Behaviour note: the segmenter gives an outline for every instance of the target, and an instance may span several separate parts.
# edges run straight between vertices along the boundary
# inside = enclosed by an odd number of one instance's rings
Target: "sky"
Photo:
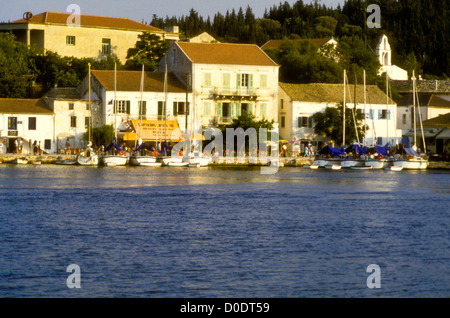
[[[71,4],[77,4],[80,8],[82,14],[119,17],[132,19],[137,21],[150,23],[154,14],[161,18],[170,17],[179,17],[189,15],[190,10],[193,9],[199,13],[199,15],[205,18],[208,16],[213,17],[218,12],[225,14],[229,10],[235,9],[237,11],[241,7],[245,10],[249,5],[256,17],[262,17],[266,8],[269,9],[273,6],[277,6],[281,3],[287,2],[292,5],[298,0],[130,0],[126,1],[122,0],[14,0],[0,0],[0,21],[5,22],[17,20],[21,19],[24,12],[30,11],[34,14],[41,13],[46,11],[59,12],[67,12],[67,7]],[[338,3],[343,4],[345,0],[320,0],[319,4],[323,4],[328,7],[336,7]],[[314,1],[312,0],[302,0],[306,5]]]

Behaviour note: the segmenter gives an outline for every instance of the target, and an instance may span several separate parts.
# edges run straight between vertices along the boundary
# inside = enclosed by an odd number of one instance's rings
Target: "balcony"
[[[216,100],[237,100],[256,101],[258,96],[258,89],[252,87],[230,88],[223,88],[215,87],[213,90],[213,98]]]

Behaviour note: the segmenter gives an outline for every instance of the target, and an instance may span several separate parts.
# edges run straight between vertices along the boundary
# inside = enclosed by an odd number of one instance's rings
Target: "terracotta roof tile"
[[[193,63],[204,64],[217,64],[240,65],[269,66],[278,66],[275,62],[266,55],[257,45],[251,44],[210,43],[202,43],[180,42],[176,43]]]
[[[343,84],[325,84],[321,83],[303,84],[279,83],[280,86],[286,93],[290,97],[295,101],[313,102],[322,103],[339,103],[343,101]],[[377,85],[366,85],[366,105],[376,104],[386,105],[386,95]],[[358,104],[364,104],[364,85],[356,85],[356,100]],[[354,85],[351,86],[347,86],[346,99],[346,103],[353,103],[354,97]],[[395,104],[396,103],[389,98],[388,100],[390,105]]]
[[[80,17],[80,23],[82,26],[93,27],[100,27],[118,29],[138,30],[141,31],[163,32],[162,30],[152,26],[141,23],[125,18],[109,17],[89,15],[83,15],[83,13]],[[66,24],[69,17],[71,13],[44,12],[36,15],[29,21],[22,19],[12,22],[13,23],[24,23],[47,24]]]
[[[6,113],[17,114],[21,113],[36,114],[53,114],[53,112],[42,99],[14,99],[0,98],[0,113]]]
[[[141,75],[141,71],[117,71],[117,91],[140,91]],[[144,81],[144,91],[149,92],[164,92],[164,72],[145,72]],[[114,71],[106,70],[92,70],[91,73],[107,91],[114,91]],[[185,87],[176,77],[173,73],[168,73],[168,80],[167,91],[170,92],[180,93],[185,92]]]

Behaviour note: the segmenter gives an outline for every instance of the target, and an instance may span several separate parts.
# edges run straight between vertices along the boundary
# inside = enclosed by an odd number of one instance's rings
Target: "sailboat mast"
[[[117,76],[116,61],[114,64],[114,106],[113,104],[114,108],[113,112],[114,114],[114,126],[115,138],[115,142],[117,142],[117,137],[116,122],[116,118],[117,104],[116,99],[117,81]]]
[[[346,70],[344,70],[344,83],[343,88],[344,86],[343,99],[343,145],[345,145],[345,117],[346,99]]]
[[[363,97],[364,95],[364,145],[367,146],[366,137],[366,73],[364,69],[363,73],[364,83],[364,89],[363,87],[364,92]]]
[[[92,64],[88,63],[88,97],[89,117],[88,136],[89,139],[87,140],[91,141],[91,112],[92,114],[91,107],[91,78],[90,80],[91,74],[91,65]]]
[[[416,86],[415,78],[415,74],[413,69],[413,78],[412,76],[413,82],[413,120],[414,138],[414,147],[417,147],[416,140],[416,96],[415,91],[416,93],[416,89],[415,84]]]
[[[143,92],[144,74],[144,63],[142,66],[141,80],[140,87],[140,96],[139,115],[139,129],[140,127],[139,137],[142,138],[142,122],[143,104]],[[137,133],[137,127],[135,127],[136,131],[135,132],[135,147],[136,149]]]
[[[386,72],[386,119],[387,125],[386,123],[387,129],[387,142],[389,145],[389,105],[388,107],[389,103],[389,84],[388,79],[389,81],[387,70]]]

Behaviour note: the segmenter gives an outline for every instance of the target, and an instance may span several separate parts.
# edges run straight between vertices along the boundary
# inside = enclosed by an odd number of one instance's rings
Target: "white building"
[[[36,140],[36,145],[40,146],[43,152],[52,153],[56,151],[56,146],[54,130],[55,124],[55,117],[52,111],[42,99],[0,99],[0,153],[17,153],[16,141],[22,140],[22,154],[28,154],[32,153],[33,145]]]
[[[97,100],[92,100],[89,105],[89,98],[83,99],[77,88],[53,88],[43,97],[49,108],[53,111],[55,119],[55,125],[56,149],[58,153],[63,150],[72,149],[76,150],[85,148],[88,143],[84,135],[88,134],[89,124],[93,127],[98,126],[100,119],[100,106]]]
[[[328,107],[334,107],[343,101],[344,88],[342,84],[297,84],[279,83],[279,110],[280,136],[292,144],[292,152],[303,151],[305,145],[311,143],[317,148],[329,141],[323,136],[319,136],[314,133],[314,123],[312,119],[313,114],[324,111]],[[401,131],[396,129],[396,119],[397,105],[389,98],[377,86],[367,85],[366,103],[364,105],[364,85],[356,85],[356,110],[365,114],[365,123],[369,128],[365,136],[359,136],[359,141],[368,145],[385,145],[388,141],[394,145],[401,139]],[[346,108],[354,109],[354,87],[346,86]],[[358,140],[346,140],[347,145]]]
[[[277,112],[278,78],[279,66],[266,55],[258,46],[249,44],[204,43],[175,42],[161,62],[159,70],[164,71],[166,64],[168,71],[173,72],[184,85],[188,80],[192,101],[190,111],[197,126],[190,129],[198,130],[202,127],[209,127],[229,124],[244,111],[252,113],[256,120],[265,119],[274,121],[274,126],[277,126]]]
[[[381,66],[378,73],[380,75],[387,72],[390,79],[397,80],[408,80],[408,72],[395,65],[392,65],[391,58],[392,60],[392,51],[386,35],[383,35],[380,39],[378,44],[376,48],[376,52],[378,55]]]
[[[98,101],[99,109],[94,121],[95,126],[112,125],[119,131],[118,138],[124,138],[129,141],[135,138],[127,134],[133,130],[138,134],[137,139],[141,138],[144,141],[154,141],[162,139],[170,140],[172,131],[178,128],[184,128],[187,122],[185,108],[187,95],[185,86],[171,73],[167,73],[167,81],[165,86],[165,72],[144,72],[143,90],[141,96],[141,71],[117,71],[116,76],[114,71],[100,70],[92,70],[91,75],[91,100]],[[84,92],[83,96],[85,100],[87,95],[88,79],[86,78],[79,89]],[[143,121],[144,132],[140,130],[139,120]],[[114,99],[117,103],[114,108]],[[190,102],[190,95],[187,102]],[[159,130],[158,135],[155,130]]]

